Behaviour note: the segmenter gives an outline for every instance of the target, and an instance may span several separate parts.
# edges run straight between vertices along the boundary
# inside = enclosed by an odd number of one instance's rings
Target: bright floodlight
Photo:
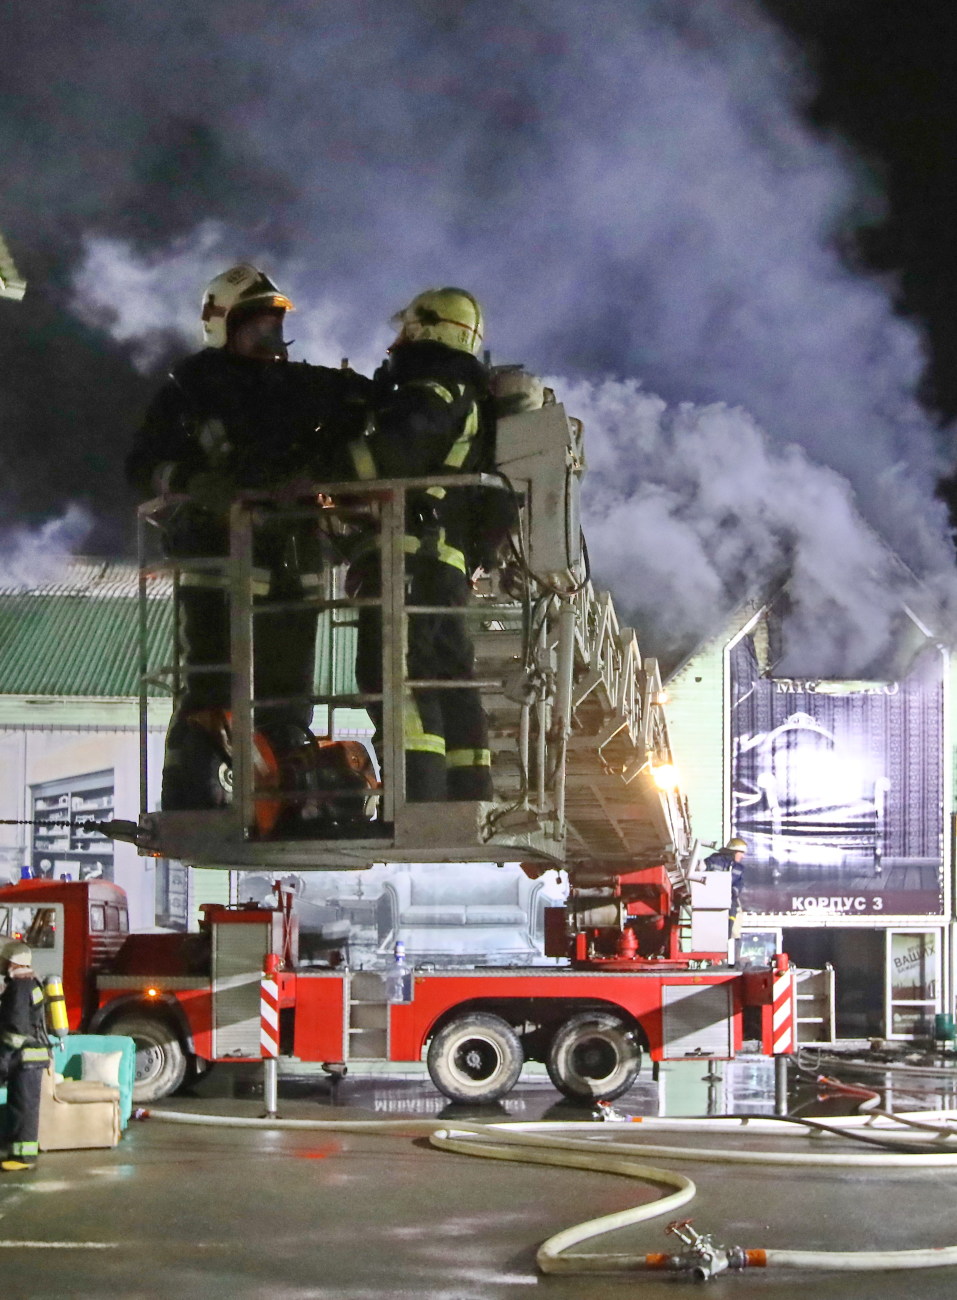
[[[651,770],[654,781],[658,788],[663,791],[670,791],[676,789],[679,783],[679,775],[678,770],[673,764],[665,764],[658,766],[652,766]]]

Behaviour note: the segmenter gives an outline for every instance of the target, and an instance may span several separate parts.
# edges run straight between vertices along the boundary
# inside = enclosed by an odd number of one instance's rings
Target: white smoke
[[[310,7],[287,7],[274,16],[281,28],[217,26],[211,35],[225,76],[269,89],[249,112],[220,82],[209,94],[195,75],[198,110],[247,161],[266,159],[288,184],[285,232],[294,234],[295,256],[272,257],[236,230],[200,222],[193,234],[146,255],[115,239],[90,237],[75,287],[77,311],[109,329],[147,368],[176,332],[192,348],[202,286],[236,260],[261,261],[301,306],[289,323],[299,357],[334,366],[343,354],[368,373],[389,337],[383,318],[427,284],[465,283],[486,302],[494,360],[519,360],[572,378],[557,381],[559,395],[588,425],[587,523],[596,570],[623,605],[642,613],[645,645],[684,645],[790,563],[797,604],[792,630],[823,671],[857,672],[880,656],[899,603],[876,532],[934,589],[944,610],[953,604],[953,552],[934,481],[945,467],[939,432],[915,400],[925,359],[922,335],[894,312],[894,283],[858,273],[840,258],[839,232],[880,212],[880,192],[846,148],[808,128],[802,116],[813,86],[804,62],[752,0],[593,0],[586,15],[573,3],[457,6],[440,25],[430,5],[386,6],[329,0],[320,19]],[[188,70],[195,48],[184,38],[179,64]],[[266,217],[273,192],[250,197]]]
[[[138,370],[148,373],[167,346],[171,333],[197,346],[201,341],[200,313],[204,280],[198,270],[207,259],[221,260],[224,231],[214,223],[203,223],[190,237],[176,241],[171,247],[152,257],[137,255],[126,241],[105,237],[88,237],[84,242],[84,257],[75,275],[73,308],[81,319],[106,330],[115,340],[130,347],[130,355]]]
[[[128,347],[135,367],[146,374],[169,349],[171,337],[187,352],[202,347],[201,308],[204,288],[216,274],[241,261],[249,261],[265,270],[292,300],[306,309],[287,315],[286,334],[294,339],[292,358],[307,358],[315,364],[336,365],[348,354],[344,341],[347,313],[332,298],[309,298],[308,276],[298,261],[280,261],[244,246],[219,223],[206,222],[162,252],[149,255],[136,250],[129,241],[92,235],[84,240],[84,254],[73,283],[73,308],[80,318],[107,331],[114,339]],[[370,331],[372,337],[361,355],[348,357],[357,370],[374,366],[388,339],[386,330]]]
[[[77,505],[70,505],[62,516],[48,520],[37,528],[18,527],[0,531],[0,590],[25,590],[52,585],[68,580],[70,560],[80,549],[93,526],[93,519],[87,510]]]
[[[879,668],[901,619],[902,604],[918,585],[860,515],[850,483],[833,470],[814,463],[800,446],[775,444],[746,412],[723,405],[671,407],[633,382],[574,383],[552,381],[570,413],[585,421],[588,469],[584,495],[584,523],[595,580],[612,591],[620,610],[635,617],[643,649],[668,658],[691,648],[704,631],[711,631],[746,598],[763,598],[788,575],[792,609],[786,629],[787,656],[805,675],[848,676]],[[938,633],[952,621],[957,605],[957,575],[941,540],[932,589],[921,590],[921,603],[935,607]]]

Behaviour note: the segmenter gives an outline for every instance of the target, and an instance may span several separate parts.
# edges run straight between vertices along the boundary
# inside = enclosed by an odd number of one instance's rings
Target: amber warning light
[[[155,987],[150,987],[146,989],[146,996],[150,998],[154,998],[159,996],[159,990]]]

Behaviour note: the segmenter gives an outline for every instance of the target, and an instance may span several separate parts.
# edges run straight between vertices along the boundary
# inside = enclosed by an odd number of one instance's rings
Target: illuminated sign
[[[895,682],[776,679],[762,674],[754,642],[749,635],[733,646],[730,658],[732,711],[732,831],[749,842],[742,900],[746,912],[828,917],[940,915],[943,909],[943,658],[930,644],[916,658],[907,676]]]

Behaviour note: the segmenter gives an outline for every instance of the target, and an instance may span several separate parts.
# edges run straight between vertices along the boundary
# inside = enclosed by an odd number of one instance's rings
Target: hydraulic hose
[[[818,1085],[822,1087],[825,1095],[841,1095],[859,1098],[858,1112],[875,1109],[880,1104],[881,1094],[873,1089],[859,1085],[849,1084],[830,1076],[818,1075],[817,1080]]]

